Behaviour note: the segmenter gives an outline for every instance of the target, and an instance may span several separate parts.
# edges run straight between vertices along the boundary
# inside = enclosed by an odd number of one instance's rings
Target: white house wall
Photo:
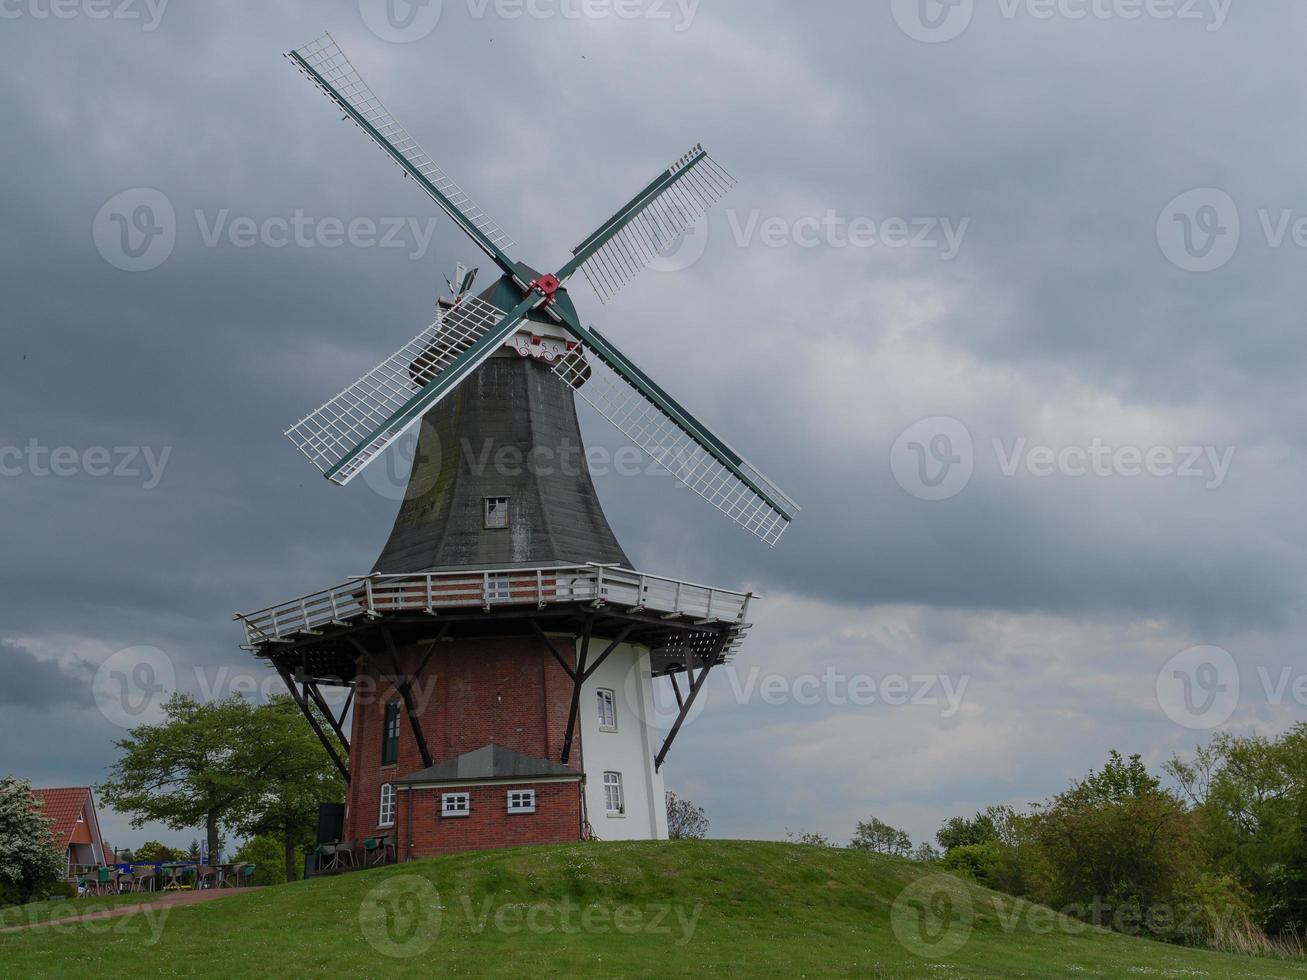
[[[586,783],[587,816],[593,831],[601,840],[660,840],[668,838],[663,777],[654,770],[653,760],[661,740],[657,729],[649,655],[645,648],[624,644],[614,651],[585,686],[581,703],[581,734]],[[606,812],[603,776],[608,771],[622,773],[626,812],[622,817],[609,817]],[[615,692],[617,732],[600,731],[597,690],[606,688]],[[591,644],[592,652],[607,645],[597,638]]]

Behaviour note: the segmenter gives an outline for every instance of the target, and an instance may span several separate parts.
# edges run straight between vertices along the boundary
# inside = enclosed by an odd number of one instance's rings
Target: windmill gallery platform
[[[734,184],[699,146],[680,158],[578,248],[558,274],[542,275],[505,254],[512,243],[391,117],[329,35],[290,54],[291,61],[415,182],[499,268],[500,278],[477,296],[469,291],[477,272],[459,269],[430,326],[371,372],[286,431],[294,445],[334,483],[346,484],[406,432],[420,427],[412,471],[392,532],[370,574],[239,617],[245,629],[245,647],[277,671],[349,786],[333,839],[374,842],[368,853],[401,860],[461,850],[582,839],[659,839],[668,836],[661,767],[713,669],[735,657],[749,628],[750,595],[637,572],[605,519],[586,461],[576,409],[577,394],[681,483],[766,544],[774,545],[799,509],[783,492],[650,379],[597,330],[582,325],[564,284],[580,270],[605,300]],[[484,466],[452,446],[478,446],[522,460],[575,458],[576,465]],[[655,684],[667,694],[665,718],[655,708]],[[345,689],[335,710],[326,690]]]

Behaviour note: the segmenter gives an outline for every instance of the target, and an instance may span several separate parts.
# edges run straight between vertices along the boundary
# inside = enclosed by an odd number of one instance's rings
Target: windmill
[[[555,273],[540,274],[508,255],[514,244],[496,222],[462,191],[389,113],[329,34],[286,56],[400,167],[497,267],[503,277],[483,298],[468,295],[474,273],[456,276],[449,286],[458,302],[401,349],[286,432],[287,437],[331,481],[344,486],[464,382],[505,344],[525,353],[537,345],[514,340],[530,319],[554,324],[565,337],[564,355],[555,358],[554,371],[600,414],[680,482],[772,547],[800,509],[786,494],[647,375],[595,328],[584,326],[566,288],[570,278],[581,271],[605,303],[708,211],[736,182],[698,145],[679,158],[572,251],[572,258]]]
[[[792,501],[594,329],[583,325],[565,285],[579,271],[606,301],[713,205],[734,181],[698,147],[681,157],[575,249],[569,263],[549,275],[509,258],[512,241],[395,123],[328,34],[288,57],[474,241],[501,273],[493,284],[474,296],[477,270],[458,266],[427,330],[286,433],[330,481],[345,485],[412,427],[421,424],[407,489],[388,540],[370,574],[244,615],[245,647],[276,670],[347,783],[347,799],[323,812],[319,842],[373,840],[379,859],[406,859],[475,848],[583,839],[660,839],[668,836],[661,769],[678,734],[698,709],[710,672],[735,657],[748,631],[752,593],[693,584],[635,570],[604,515],[584,453],[579,465],[487,466],[450,447],[484,445],[563,462],[583,448],[574,394],[579,395],[643,451],[741,526],[773,546],[798,510]],[[330,705],[323,689],[344,689],[344,707]]]

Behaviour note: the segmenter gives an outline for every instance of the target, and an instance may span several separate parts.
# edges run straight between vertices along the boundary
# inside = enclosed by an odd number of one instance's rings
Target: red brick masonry
[[[407,790],[397,793],[396,827],[382,827],[379,822],[381,787],[425,769],[406,712],[401,715],[398,764],[381,766],[385,702],[399,698],[392,677],[380,677],[363,667],[370,684],[358,688],[353,717],[350,760],[351,777],[344,837],[358,841],[382,835],[397,835],[400,860],[464,850],[578,840],[581,835],[581,783],[524,783],[511,788],[536,788],[537,813],[510,816],[506,811],[508,785],[472,787],[472,816],[439,818],[440,794],[451,790],[417,790],[414,795],[414,847],[408,851]],[[440,643],[414,688],[420,722],[433,762],[439,763],[493,743],[538,759],[560,759],[573,683],[538,639],[517,637]],[[416,670],[429,652],[425,644],[399,650],[403,670]],[[569,764],[581,777],[582,748],[578,730]],[[556,644],[566,657],[571,653],[571,643],[560,638]]]
[[[411,824],[409,813],[408,791],[400,791],[398,822],[401,860],[467,851],[533,844],[561,843],[580,839],[580,781],[578,781],[444,787],[413,790]],[[536,793],[536,812],[531,814],[508,814],[507,797],[509,790],[535,789]],[[441,815],[443,793],[470,793],[471,814],[459,817]]]

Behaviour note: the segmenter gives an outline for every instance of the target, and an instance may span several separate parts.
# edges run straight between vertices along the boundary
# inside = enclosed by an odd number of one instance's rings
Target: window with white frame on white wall
[[[466,817],[470,815],[470,793],[447,793],[442,795],[442,804],[441,813],[442,817]]]
[[[625,812],[623,791],[621,774],[617,772],[604,772],[603,782],[606,812],[608,816],[624,816]]]
[[[536,812],[536,795],[535,790],[514,790],[507,793],[507,810],[509,814],[531,814]]]
[[[597,696],[598,718],[600,732],[617,732],[616,701],[615,692],[610,689],[597,689]]]
[[[388,783],[381,785],[378,826],[385,828],[393,827],[395,823],[396,811],[396,791],[393,784]]]

